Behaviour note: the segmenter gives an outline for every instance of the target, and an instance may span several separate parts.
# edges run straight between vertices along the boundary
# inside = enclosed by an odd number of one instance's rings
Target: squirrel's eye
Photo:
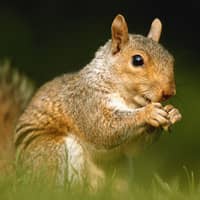
[[[143,57],[140,55],[134,55],[132,58],[132,65],[138,67],[143,66],[144,62]]]

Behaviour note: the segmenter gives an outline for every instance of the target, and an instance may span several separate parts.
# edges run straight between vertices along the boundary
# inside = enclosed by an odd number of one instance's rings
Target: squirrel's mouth
[[[148,97],[144,95],[136,95],[134,98],[134,102],[136,103],[138,107],[143,107],[152,102],[152,100]]]
[[[148,104],[152,102],[152,100],[146,96],[143,96],[143,97],[147,103]]]

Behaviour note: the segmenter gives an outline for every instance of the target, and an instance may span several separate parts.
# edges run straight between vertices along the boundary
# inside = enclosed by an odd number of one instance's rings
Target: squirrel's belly
[[[113,161],[119,159],[124,156],[134,156],[138,154],[142,150],[150,144],[154,142],[159,136],[159,131],[150,128],[148,129],[142,127],[139,129],[135,130],[135,132],[134,137],[130,140],[129,140],[114,148],[110,149],[98,149],[96,148],[92,145],[88,143],[84,143],[83,145],[88,152],[92,159],[97,161],[98,162],[108,162]]]

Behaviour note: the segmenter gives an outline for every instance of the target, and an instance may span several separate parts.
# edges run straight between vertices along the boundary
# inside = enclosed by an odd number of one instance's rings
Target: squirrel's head
[[[122,95],[128,99],[132,98],[135,103],[139,105],[144,105],[150,102],[160,102],[165,100],[174,95],[176,91],[175,88],[174,75],[173,68],[174,60],[171,54],[162,46],[158,43],[161,33],[162,25],[159,19],[156,19],[152,22],[150,30],[146,38],[145,36],[130,34],[129,35],[127,23],[122,15],[117,15],[113,21],[111,28],[112,34],[111,48],[111,52],[113,59],[113,67],[112,65],[113,73],[117,74],[119,78],[117,84]]]

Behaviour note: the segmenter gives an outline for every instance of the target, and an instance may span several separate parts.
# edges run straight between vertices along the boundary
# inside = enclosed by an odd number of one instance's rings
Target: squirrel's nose
[[[171,90],[163,91],[162,94],[162,101],[168,100],[168,99],[176,94],[176,90],[174,89],[169,89]]]

